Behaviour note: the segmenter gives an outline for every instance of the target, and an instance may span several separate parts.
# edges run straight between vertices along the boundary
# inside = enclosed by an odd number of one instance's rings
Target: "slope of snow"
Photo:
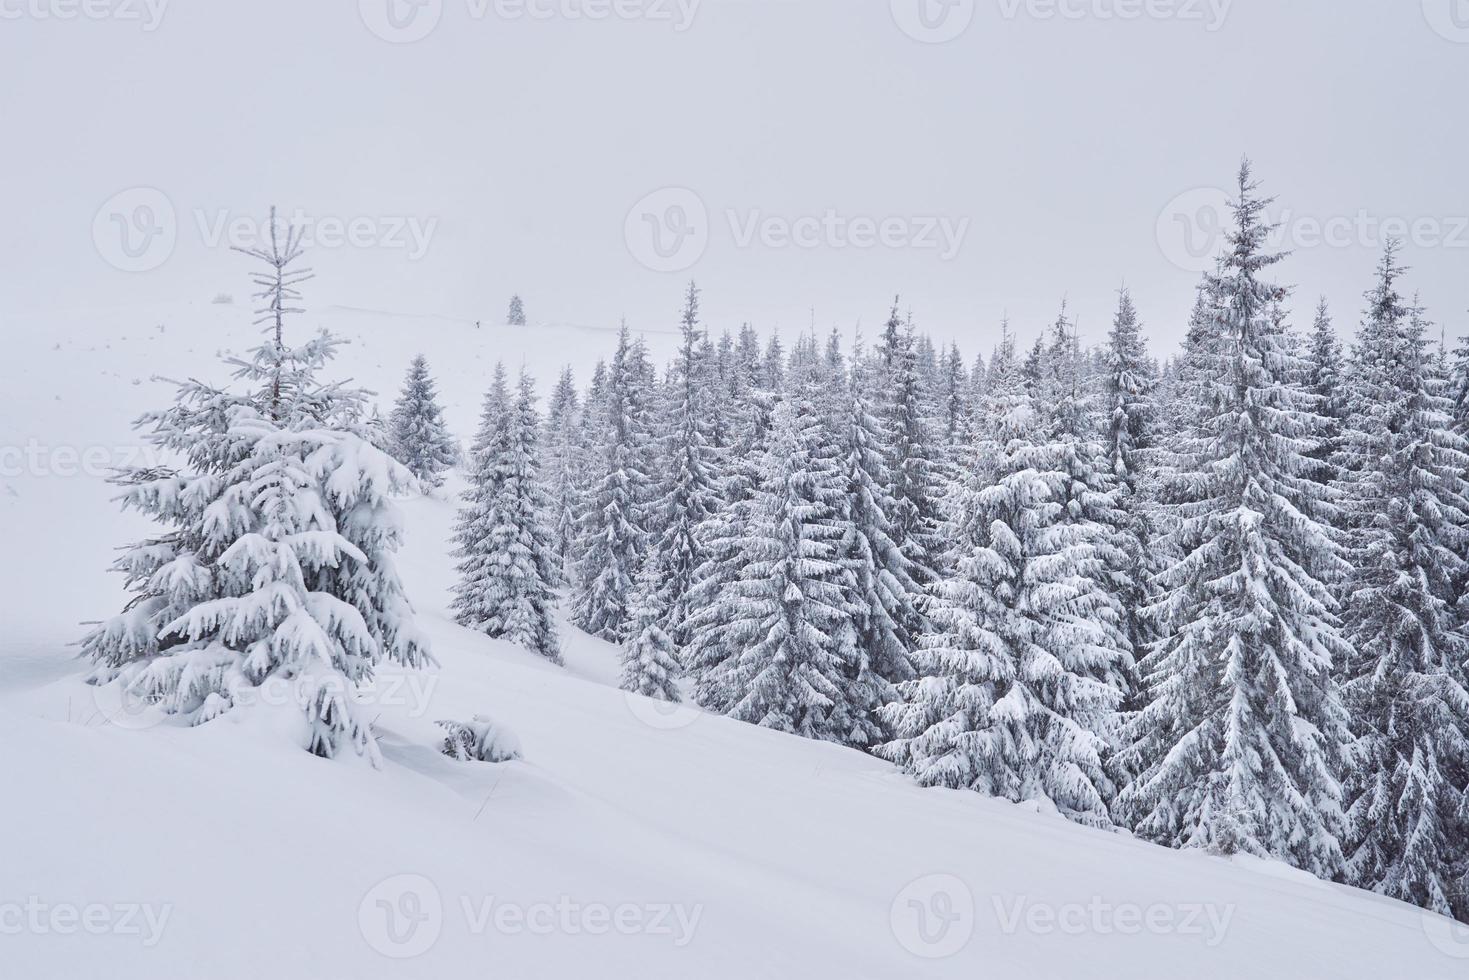
[[[117,512],[92,460],[123,461],[138,445],[128,419],[170,397],[150,376],[222,378],[216,350],[243,351],[255,338],[242,308],[185,305],[2,318],[11,356],[0,369],[0,539],[5,542],[0,658],[0,976],[33,978],[276,977],[680,977],[1389,978],[1445,980],[1469,974],[1469,937],[1432,915],[1272,865],[1178,854],[966,793],[921,791],[876,759],[682,709],[671,711],[616,691],[616,649],[566,628],[566,669],[455,627],[448,617],[450,496],[409,501],[404,579],[434,640],[439,668],[410,676],[387,670],[369,697],[379,706],[384,766],[313,759],[289,741],[297,714],[286,691],[196,730],[124,709],[85,685],[72,648],[82,621],[114,613],[123,595],[105,568],[114,548],[143,529]],[[519,330],[336,309],[313,318],[354,340],[338,370],[392,399],[411,354],[427,352],[454,430],[467,437],[494,359],[530,366],[544,386],[564,360],[577,364],[579,383],[614,339],[605,331],[563,326]],[[502,766],[456,764],[437,754],[434,720],[489,715],[519,735],[526,759]]]

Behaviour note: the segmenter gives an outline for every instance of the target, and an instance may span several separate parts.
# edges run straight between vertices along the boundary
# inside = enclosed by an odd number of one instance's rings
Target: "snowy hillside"
[[[1279,865],[1178,853],[969,793],[920,790],[893,768],[862,754],[624,695],[616,689],[617,651],[564,625],[565,669],[455,626],[447,615],[454,481],[435,497],[405,502],[409,531],[401,571],[441,665],[421,674],[386,668],[371,691],[386,764],[376,771],[349,754],[332,763],[307,755],[285,733],[300,717],[287,692],[265,692],[259,705],[186,730],[86,687],[74,645],[86,622],[116,613],[124,594],[105,566],[142,523],[113,506],[104,468],[141,460],[129,420],[171,396],[151,375],[223,381],[217,351],[241,352],[258,339],[244,307],[200,304],[3,317],[9,352],[0,373],[0,536],[7,558],[0,580],[0,939],[0,978],[300,977],[717,978],[1349,978],[1443,980],[1469,975],[1469,933],[1403,904],[1319,881]],[[517,328],[332,308],[305,316],[353,341],[330,371],[377,390],[385,411],[413,354],[427,354],[454,434],[467,441],[494,360],[528,367],[544,386],[570,361],[581,384],[614,339],[605,328],[558,325]],[[457,765],[438,753],[436,720],[491,715],[520,737],[524,762]],[[671,354],[673,337],[648,333],[657,361]]]

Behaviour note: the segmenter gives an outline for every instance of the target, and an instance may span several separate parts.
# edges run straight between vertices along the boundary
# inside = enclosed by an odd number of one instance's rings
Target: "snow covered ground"
[[[1318,881],[1277,865],[1179,854],[972,794],[918,790],[889,766],[858,753],[627,697],[616,690],[616,650],[565,627],[566,669],[455,627],[448,617],[450,498],[410,500],[403,576],[442,663],[424,675],[385,671],[369,696],[379,707],[385,766],[377,772],[358,760],[322,762],[290,743],[290,691],[266,691],[259,706],[191,730],[97,696],[74,657],[82,622],[116,612],[120,579],[104,572],[114,549],[144,530],[135,517],[117,513],[101,470],[138,457],[130,419],[171,397],[150,375],[223,379],[216,351],[242,351],[256,339],[243,307],[202,304],[0,317],[9,352],[0,370],[0,596],[0,978],[239,977],[721,977],[1334,978],[1441,980],[1469,976],[1469,934],[1407,906]],[[427,353],[454,431],[467,438],[494,359],[528,367],[545,387],[567,360],[583,382],[614,339],[604,328],[544,325],[521,329],[337,308],[306,316],[352,339],[336,371],[393,398],[411,355]],[[484,713],[515,730],[526,760],[501,766],[456,764],[436,753],[434,721]],[[671,338],[648,334],[660,362]]]

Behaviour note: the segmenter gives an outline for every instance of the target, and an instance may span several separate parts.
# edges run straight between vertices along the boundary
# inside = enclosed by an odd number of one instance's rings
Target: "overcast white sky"
[[[879,324],[895,292],[935,336],[989,352],[1004,311],[1025,337],[1053,319],[1064,294],[1092,340],[1104,333],[1117,286],[1131,285],[1157,348],[1169,349],[1181,335],[1217,195],[1250,153],[1298,252],[1281,268],[1302,312],[1325,292],[1345,329],[1353,328],[1387,220],[1410,223],[1410,284],[1450,332],[1469,332],[1469,217],[1464,98],[1469,89],[1469,0],[701,0],[622,0],[607,19],[574,18],[574,0],[0,0],[0,120],[4,131],[0,303],[8,329],[23,329],[26,310],[197,300],[246,291],[245,262],[220,245],[222,221],[240,221],[238,241],[271,204],[357,225],[358,245],[317,248],[311,302],[499,321],[512,291],[523,293],[533,320],[668,329],[686,278],[699,279],[711,325],[804,330],[813,306],[819,327]],[[1318,243],[1313,223],[1335,220],[1333,244]],[[887,242],[854,247],[886,219]],[[585,0],[584,15],[614,7],[614,0]],[[782,241],[787,225],[807,244]]]

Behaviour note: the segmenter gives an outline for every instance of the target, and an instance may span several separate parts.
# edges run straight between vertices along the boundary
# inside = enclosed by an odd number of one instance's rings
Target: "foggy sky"
[[[1296,253],[1277,269],[1294,286],[1297,326],[1325,293],[1344,335],[1354,330],[1384,235],[1407,232],[1407,282],[1451,335],[1469,332],[1469,206],[1464,99],[1469,80],[1469,1],[1450,0],[582,0],[340,0],[0,0],[0,203],[0,315],[7,331],[26,329],[26,311],[127,305],[247,292],[246,263],[226,246],[249,241],[271,202],[321,221],[308,302],[498,321],[512,292],[524,294],[532,321],[671,329],[685,281],[698,279],[715,330],[750,320],[763,330],[878,328],[895,294],[934,337],[989,352],[1004,314],[1024,339],[1054,320],[1065,296],[1088,341],[1103,337],[1119,285],[1131,286],[1156,352],[1179,341],[1222,198],[1247,152]]]

